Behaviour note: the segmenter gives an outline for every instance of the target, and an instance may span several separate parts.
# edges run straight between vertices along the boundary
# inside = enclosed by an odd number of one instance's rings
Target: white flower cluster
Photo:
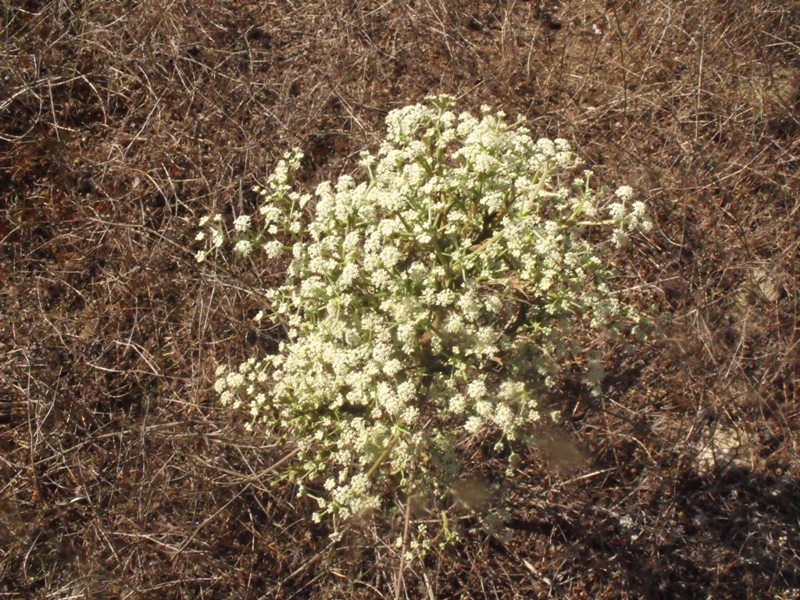
[[[284,286],[265,292],[272,303],[271,317],[286,326],[287,337],[276,354],[248,360],[236,369],[221,367],[215,387],[223,402],[249,409],[251,424],[299,445],[301,488],[319,502],[318,521],[328,514],[342,519],[380,509],[388,490],[444,495],[448,489],[445,474],[457,461],[456,453],[471,436],[494,435],[501,449],[519,443],[540,417],[538,399],[557,383],[567,360],[580,356],[573,333],[587,325],[604,332],[637,317],[613,296],[600,248],[582,235],[590,227],[626,232],[648,223],[630,188],[620,188],[610,207],[599,201],[589,184],[590,171],[571,181],[566,177],[579,163],[566,140],[533,140],[527,129],[485,109],[481,118],[452,112],[453,98],[441,96],[388,114],[386,139],[376,155],[362,152],[363,180],[345,176],[317,187],[314,217],[304,224],[302,210],[310,198],[291,189],[290,180],[302,157],[297,151],[286,156],[261,193],[264,202],[257,215],[238,217],[233,223],[234,251],[246,257],[259,248],[270,258],[292,254]],[[225,237],[219,217],[202,222],[211,229],[200,237],[214,247]],[[593,360],[586,380],[598,385],[598,365]]]
[[[204,216],[199,220],[198,225],[201,229],[195,237],[196,242],[205,242],[205,247],[194,254],[197,262],[201,263],[219,251],[227,241],[234,240],[233,251],[239,257],[246,258],[259,248],[265,253],[268,258],[275,259],[284,254],[286,247],[280,239],[284,236],[297,237],[302,228],[302,211],[312,196],[293,191],[291,187],[291,175],[298,169],[303,155],[298,150],[287,153],[278,163],[273,173],[269,178],[266,187],[255,186],[254,190],[263,200],[257,215],[240,215],[234,219],[230,228],[226,228],[222,214],[216,214],[212,217]]]
[[[612,236],[615,244],[619,247],[627,241],[629,232],[634,230],[649,231],[652,227],[652,223],[647,217],[645,204],[639,200],[631,202],[634,196],[633,189],[629,186],[620,186],[615,193],[617,201],[610,204],[607,209],[610,217],[610,221],[617,225]]]

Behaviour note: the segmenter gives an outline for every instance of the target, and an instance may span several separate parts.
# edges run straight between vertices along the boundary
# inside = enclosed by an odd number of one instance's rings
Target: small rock
[[[775,302],[779,300],[781,292],[781,287],[776,277],[772,273],[761,267],[756,267],[751,271],[752,280],[758,290],[765,299],[771,302]]]
[[[750,463],[747,459],[752,452],[745,434],[734,429],[717,426],[696,446],[697,452],[694,462],[695,468],[700,475],[706,475],[716,471],[720,471],[729,466],[736,466],[742,468],[750,467]]]

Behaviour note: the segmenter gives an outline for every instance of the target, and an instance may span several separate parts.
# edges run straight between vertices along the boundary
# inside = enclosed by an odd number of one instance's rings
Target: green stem
[[[385,448],[376,460],[372,465],[367,473],[367,476],[370,480],[378,469],[388,457],[392,450],[399,440],[400,437],[399,434],[395,434],[390,440]]]

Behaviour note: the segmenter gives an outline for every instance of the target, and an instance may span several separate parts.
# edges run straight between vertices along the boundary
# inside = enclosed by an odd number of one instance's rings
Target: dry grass
[[[646,1],[399,0],[282,2],[5,0],[0,7],[0,479],[0,598],[202,597],[215,598],[797,598],[800,593],[798,410],[800,214],[800,7],[791,0]],[[191,241],[197,215],[254,203],[249,191],[285,148],[300,146],[309,157],[302,174],[307,185],[353,168],[354,153],[378,141],[385,112],[434,92],[454,93],[467,109],[486,104],[524,115],[537,133],[570,139],[607,184],[631,183],[654,209],[657,226],[632,260],[619,264],[632,297],[663,312],[662,337],[626,360],[612,356],[607,397],[595,401],[578,390],[565,394],[566,422],[527,454],[507,492],[514,508],[509,526],[489,535],[476,517],[462,519],[463,543],[403,568],[385,529],[371,525],[334,548],[277,476],[291,450],[245,435],[231,416],[217,407],[209,387],[214,367],[275,343],[275,333],[251,323],[259,301],[251,290],[281,277],[277,265],[262,273],[214,272],[193,263]]]

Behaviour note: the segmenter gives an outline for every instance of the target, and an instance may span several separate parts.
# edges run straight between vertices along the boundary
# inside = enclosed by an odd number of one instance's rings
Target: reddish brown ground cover
[[[0,5],[0,531],[0,598],[394,598],[796,598],[800,592],[798,413],[800,178],[800,8],[793,0],[728,1],[318,0],[308,1],[10,1]],[[211,385],[214,367],[275,344],[276,332],[251,322],[260,300],[252,291],[281,278],[280,264],[258,273],[198,266],[193,259],[194,222],[206,212],[254,205],[250,186],[263,179],[283,151],[298,145],[308,156],[302,175],[305,186],[354,169],[356,151],[377,144],[386,112],[435,92],[457,95],[465,110],[489,105],[525,117],[535,134],[568,138],[607,185],[630,183],[651,206],[656,227],[619,266],[631,294],[661,312],[661,335],[624,360],[609,355],[607,395],[594,400],[579,388],[564,391],[564,423],[524,456],[516,478],[506,484],[513,517],[503,529],[489,534],[478,515],[464,513],[461,544],[401,567],[389,525],[369,524],[333,547],[280,476],[280,461],[291,449],[245,433],[236,419],[216,404]]]

